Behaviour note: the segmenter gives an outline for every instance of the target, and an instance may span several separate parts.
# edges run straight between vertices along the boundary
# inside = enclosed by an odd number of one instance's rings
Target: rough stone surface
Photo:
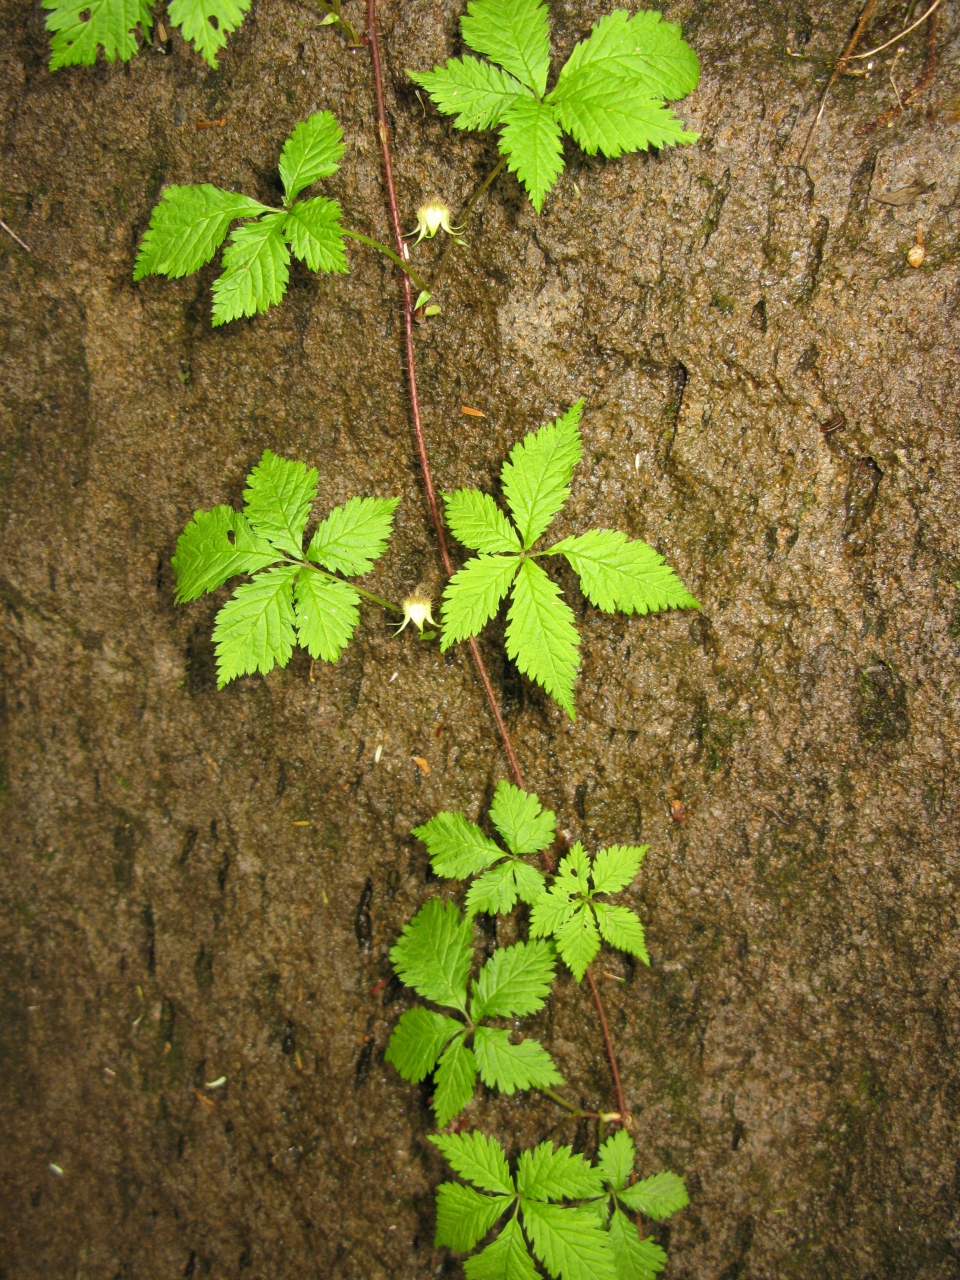
[[[856,6],[723,3],[670,5],[703,61],[702,84],[680,112],[703,136],[696,147],[605,162],[567,147],[567,171],[538,219],[509,176],[493,187],[442,292],[443,315],[417,331],[425,419],[439,485],[495,488],[503,454],[524,433],[584,395],[586,453],[561,530],[608,525],[656,543],[704,605],[702,613],[627,619],[597,613],[561,571],[585,639],[575,725],[505,664],[496,626],[483,639],[529,784],[589,846],[644,839],[652,846],[632,898],[649,928],[650,970],[607,953],[599,966],[646,1170],[670,1166],[687,1177],[693,1204],[656,1236],[669,1246],[674,1280],[936,1278],[960,1275],[958,1132],[958,589],[958,16],[941,8],[935,77],[915,109],[870,129],[896,103],[884,53],[870,78],[839,80],[804,167],[798,155],[832,63],[856,22]],[[357,642],[333,668],[296,655],[287,668],[216,691],[209,630],[222,596],[175,608],[169,557],[193,509],[239,500],[245,474],[265,446],[319,466],[323,509],[355,493],[402,493],[397,536],[369,583],[392,598],[441,579],[408,429],[397,279],[388,263],[351,249],[351,276],[318,279],[295,265],[284,304],[252,321],[210,328],[211,268],[181,281],[130,278],[136,246],[163,183],[210,181],[273,200],[279,148],[293,123],[322,106],[338,113],[350,144],[342,171],[325,185],[357,229],[388,238],[366,50],[349,51],[309,6],[261,0],[212,72],[176,37],[131,62],[49,73],[41,10],[13,0],[2,15],[0,214],[31,252],[0,232],[3,346],[2,471],[3,771],[0,1274],[10,1280],[191,1276],[394,1278],[461,1274],[459,1262],[433,1247],[433,1189],[443,1175],[423,1090],[402,1083],[382,1055],[407,994],[387,979],[390,942],[435,885],[412,827],[446,806],[479,815],[506,769],[465,651],[441,654],[366,607]],[[491,135],[460,135],[417,99],[404,73],[457,51],[457,6],[414,0],[382,9],[400,195],[406,218],[433,192],[461,203],[497,157]],[[586,1105],[612,1105],[602,1046],[585,996],[567,976],[533,1025]],[[485,1095],[468,1118],[519,1145],[542,1139],[563,1117],[542,1097]],[[554,4],[554,52],[561,59],[608,5]],[[894,73],[902,92],[922,76],[926,28],[908,38]],[[904,6],[882,4],[864,39],[877,45],[897,32]],[[929,252],[920,270],[905,264],[920,219]],[[933,186],[898,205],[881,201],[917,180]],[[588,1152],[595,1133],[566,1130]]]

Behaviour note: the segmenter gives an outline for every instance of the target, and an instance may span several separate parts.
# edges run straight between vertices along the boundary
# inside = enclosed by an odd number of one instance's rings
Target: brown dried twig
[[[876,6],[876,0],[867,0],[866,4],[852,36],[843,54],[835,66],[822,96],[817,113],[812,123],[800,155],[798,164],[802,165],[814,135],[824,115],[829,94],[835,82],[845,70]]]

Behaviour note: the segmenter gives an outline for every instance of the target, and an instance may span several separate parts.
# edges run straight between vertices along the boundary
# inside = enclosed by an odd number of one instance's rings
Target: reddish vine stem
[[[618,1105],[622,1122],[625,1122],[628,1112],[617,1063],[609,1031],[603,1004],[591,971],[587,968],[586,975],[601,1026]]]
[[[427,499],[445,571],[448,578],[454,573],[426,449],[417,388],[414,343],[414,300],[409,276],[403,271],[401,278],[403,293],[405,332],[405,347],[410,403],[420,465]],[[390,214],[399,255],[406,262],[408,258],[408,250],[404,239],[394,181],[388,129],[381,58],[376,23],[376,0],[367,0],[367,34],[374,76],[378,118],[378,128]],[[508,758],[516,784],[523,790],[523,777],[487,671],[475,639],[471,638],[468,643]]]

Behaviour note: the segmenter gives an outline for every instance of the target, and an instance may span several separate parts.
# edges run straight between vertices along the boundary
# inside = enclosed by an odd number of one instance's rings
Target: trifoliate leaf
[[[298,642],[313,658],[334,663],[348,645],[359,622],[359,595],[350,585],[339,580],[327,578],[315,571],[303,569],[298,576],[295,592]]]
[[[681,37],[681,30],[678,25],[662,21],[660,13],[653,10],[642,11],[632,16],[625,10],[615,10],[595,24],[589,38],[577,44],[558,77],[558,87],[575,72],[588,67],[629,83],[654,95],[672,101],[680,100],[696,87],[699,77],[699,64],[695,52]]]
[[[290,254],[282,233],[286,215],[281,213],[268,213],[257,222],[244,224],[233,231],[223,255],[224,273],[213,282],[214,301],[212,323],[216,327],[231,320],[265,311],[282,299],[288,283]]]
[[[519,557],[481,554],[472,559],[451,578],[444,592],[441,651],[445,651],[457,642],[477,634],[491,617],[495,615],[521,563]]]
[[[348,576],[367,574],[386,548],[399,498],[354,497],[341,507],[335,507],[318,527],[310,542],[307,552],[307,559],[321,564],[330,571],[338,571]]]
[[[462,879],[481,871],[493,861],[504,856],[502,850],[459,812],[441,812],[421,826],[413,829],[413,834],[426,844],[434,872],[442,877]]]
[[[475,1130],[471,1134],[431,1135],[429,1139],[441,1151],[456,1173],[483,1190],[512,1196],[515,1189],[503,1149],[497,1139]]]
[[[477,490],[464,488],[453,493],[444,495],[447,523],[456,538],[467,547],[477,551],[489,553],[519,553],[521,549],[519,540],[515,531],[492,497]]]
[[[595,901],[591,904],[601,935],[611,946],[634,955],[649,965],[649,957],[646,947],[643,926],[637,915],[624,906],[613,906]]]
[[[438,1187],[436,1195],[436,1213],[437,1221],[435,1245],[448,1247],[463,1252],[473,1248],[512,1202],[511,1196],[486,1196],[460,1183],[446,1182]]]
[[[471,920],[461,920],[457,906],[433,898],[428,901],[404,928],[398,941],[389,954],[397,976],[427,999],[466,1012],[466,982],[472,959],[473,927]]]
[[[598,1170],[589,1165],[582,1155],[572,1153],[570,1146],[561,1146],[555,1150],[551,1141],[545,1141],[533,1149],[522,1151],[518,1161],[516,1182],[518,1190],[523,1197],[542,1201],[593,1197],[603,1194],[602,1180]]]
[[[279,170],[288,201],[293,199],[303,190],[321,178],[335,173],[346,149],[341,127],[331,111],[322,111],[297,124],[290,136],[284,144],[279,163]]]
[[[575,903],[571,902],[569,893],[560,888],[555,884],[545,893],[536,899],[533,905],[530,924],[531,935],[535,937],[544,937],[552,935],[569,919],[577,908]]]
[[[550,555],[564,554],[579,577],[584,593],[593,604],[607,612],[620,611],[629,615],[636,612],[642,615],[669,608],[700,608],[699,603],[686,589],[676,573],[652,547],[641,541],[628,541],[625,534],[618,531],[592,530],[580,536],[566,539],[550,548]]]
[[[601,1145],[598,1152],[598,1164],[603,1180],[615,1190],[626,1187],[633,1170],[636,1155],[634,1142],[627,1130],[621,1128]]]
[[[318,474],[316,468],[307,468],[303,462],[282,459],[266,448],[261,459],[247,478],[247,487],[244,492],[245,515],[258,534],[281,550],[298,558],[302,557],[303,534],[310,510],[317,496]]]
[[[544,199],[564,167],[561,139],[561,130],[555,109],[530,97],[515,97],[502,111],[503,125],[499,140],[499,150],[506,158],[509,171],[515,173],[527,191],[535,211],[540,214]]]
[[[623,153],[697,141],[699,134],[686,131],[682,123],[663,102],[660,96],[652,94],[640,84],[609,75],[604,69],[586,65],[564,77],[546,100],[543,110],[554,113],[562,128],[571,134],[587,154],[595,155],[599,149],[606,157],[617,158]]]
[[[517,883],[515,871],[516,863],[511,858],[479,876],[470,886],[467,893],[465,904],[467,915],[471,917],[479,913],[494,915],[510,913],[518,898]]]
[[[538,1273],[530,1257],[519,1222],[516,1218],[511,1218],[494,1241],[480,1253],[465,1260],[463,1267],[466,1280],[538,1280]]]
[[[452,1037],[463,1032],[463,1024],[444,1015],[418,1007],[407,1011],[402,1015],[393,1031],[384,1056],[386,1062],[391,1063],[405,1080],[416,1083],[422,1080],[434,1067],[443,1049]]]
[[[159,203],[155,206],[134,267],[134,281],[154,273],[176,278],[196,271],[211,259],[222,242],[232,221],[242,217],[253,217],[267,211],[267,206],[240,194],[224,191],[208,183],[192,186],[170,185],[163,190]]]
[[[499,64],[539,96],[544,94],[550,59],[548,10],[541,0],[471,0],[461,21],[461,31],[466,44]]]
[[[484,1017],[508,1017],[532,1013],[541,1008],[544,1003],[555,973],[555,950],[550,942],[534,941],[497,949],[481,970],[473,986],[470,1014],[474,1022]]]
[[[666,1171],[645,1179],[618,1192],[618,1197],[627,1208],[655,1220],[664,1220],[690,1203],[684,1180],[674,1173]]]
[[[145,36],[149,34],[152,24],[152,0],[42,0],[42,7],[49,11],[45,21],[47,30],[52,32],[50,70],[74,64],[91,65],[95,63],[98,47],[103,47],[105,61],[121,60],[127,61],[138,53],[135,29],[139,23]]]
[[[582,981],[588,967],[600,949],[601,944],[596,922],[591,907],[584,907],[556,929],[554,935],[560,955],[571,971],[578,982]]]
[[[434,1076],[434,1087],[433,1106],[438,1126],[442,1129],[469,1101],[475,1089],[477,1069],[474,1053],[459,1037],[452,1042],[443,1053]]]
[[[568,497],[573,471],[582,454],[579,426],[584,401],[580,400],[555,421],[526,436],[514,446],[500,473],[504,495],[519,529],[524,548],[530,548],[547,528]]]
[[[268,673],[275,664],[284,667],[289,660],[294,641],[293,581],[297,573],[297,566],[282,566],[261,572],[248,583],[242,584],[218,613],[213,632],[218,673],[218,688],[222,688],[236,676],[257,672]]]
[[[449,59],[443,67],[435,66],[433,71],[420,73],[408,72],[414,82],[427,91],[435,105],[442,114],[455,116],[454,126],[461,129],[474,130],[490,128],[500,123],[504,109],[516,95],[530,93],[526,87],[498,67],[469,56],[459,59]]]
[[[487,1087],[495,1087],[510,1096],[518,1089],[525,1090],[535,1087],[547,1087],[563,1083],[563,1078],[545,1049],[536,1040],[524,1040],[517,1044],[511,1044],[508,1031],[483,1026],[476,1028],[474,1039],[474,1052],[481,1079]]]
[[[547,848],[552,844],[555,836],[556,819],[553,811],[541,807],[537,794],[524,791],[503,779],[497,786],[490,809],[490,816],[511,852],[517,855],[531,854]]]
[[[179,27],[185,40],[191,41],[196,49],[211,67],[217,67],[217,52],[226,45],[227,37],[241,25],[250,6],[250,0],[172,0],[168,7],[168,16],[173,25]]]
[[[615,845],[597,852],[591,867],[590,876],[595,891],[601,893],[613,893],[618,892],[630,884],[635,877],[650,846],[625,846]]]
[[[617,1280],[612,1252],[608,1247],[606,1236],[593,1208],[566,1208],[525,1199],[521,1201],[524,1228],[532,1240],[534,1251],[551,1275],[566,1280]]]
[[[610,1221],[608,1235],[609,1245],[615,1261],[618,1280],[648,1280],[649,1275],[662,1271],[666,1265],[667,1257],[663,1249],[654,1241],[648,1238],[640,1240],[636,1226],[620,1209],[615,1209]]]
[[[294,255],[304,261],[311,270],[326,273],[348,273],[342,228],[340,224],[341,208],[338,202],[324,197],[316,197],[293,205],[284,222],[284,232]]]
[[[171,561],[177,580],[176,603],[186,603],[218,588],[229,578],[240,573],[254,574],[279,560],[279,551],[255,535],[244,516],[223,504],[208,512],[196,511],[178,539],[175,554]]]
[[[540,684],[572,719],[576,719],[572,693],[579,661],[579,638],[570,608],[561,598],[560,589],[534,560],[524,560],[518,574],[508,615],[505,642],[506,652],[521,672]]]

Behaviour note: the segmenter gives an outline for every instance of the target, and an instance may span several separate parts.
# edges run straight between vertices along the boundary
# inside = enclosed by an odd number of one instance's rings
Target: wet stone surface
[[[585,456],[558,531],[614,526],[656,544],[703,603],[703,613],[629,619],[596,613],[559,569],[584,633],[575,725],[503,662],[499,624],[483,640],[530,787],[590,846],[643,839],[652,846],[631,901],[647,922],[651,969],[605,954],[601,975],[645,1167],[684,1173],[693,1204],[656,1236],[669,1246],[675,1280],[954,1278],[960,1261],[957,1132],[958,383],[958,24],[952,6],[941,10],[936,77],[917,107],[888,127],[869,128],[895,101],[886,74],[838,83],[804,168],[797,165],[808,122],[857,12],[835,1],[820,7],[672,4],[705,69],[681,115],[704,136],[694,149],[604,162],[568,148],[566,173],[538,219],[508,176],[495,184],[442,292],[443,315],[417,332],[425,418],[439,485],[495,488],[502,456],[521,435],[583,395]],[[321,511],[355,493],[402,494],[395,539],[369,584],[390,598],[442,580],[421,494],[405,403],[398,284],[388,265],[351,249],[351,276],[317,279],[295,264],[284,304],[256,320],[210,329],[211,268],[181,281],[131,280],[135,248],[163,183],[210,181],[270,200],[279,147],[296,120],[330,106],[350,143],[342,171],[327,184],[355,228],[387,239],[367,52],[349,52],[309,8],[262,1],[212,73],[178,39],[130,63],[48,73],[40,9],[13,2],[3,11],[0,212],[32,252],[1,236],[3,748],[0,924],[0,1275],[7,1277],[422,1277],[461,1274],[459,1262],[433,1247],[433,1188],[442,1176],[424,1090],[404,1084],[382,1060],[390,1029],[411,998],[390,976],[387,951],[403,923],[437,887],[411,828],[445,806],[481,814],[505,768],[465,651],[443,655],[366,608],[355,645],[331,668],[296,654],[287,669],[216,690],[210,627],[222,595],[175,609],[169,557],[193,509],[240,500],[245,474],[265,447],[319,466]],[[400,197],[406,218],[433,192],[461,203],[496,160],[491,136],[462,136],[420,104],[403,72],[457,51],[457,8],[417,0],[382,12]],[[584,993],[563,976],[548,1007],[530,1022],[585,1105],[612,1104],[602,1046]],[[518,1145],[542,1139],[562,1117],[540,1097],[478,1095],[467,1118]],[[607,6],[556,4],[554,52],[562,58]],[[905,86],[922,75],[923,31],[896,65]],[[478,929],[482,947],[524,933],[522,918]],[[880,7],[867,39],[895,35],[903,7]],[[924,267],[905,264],[920,219],[927,235]],[[880,200],[914,185],[906,204]]]

